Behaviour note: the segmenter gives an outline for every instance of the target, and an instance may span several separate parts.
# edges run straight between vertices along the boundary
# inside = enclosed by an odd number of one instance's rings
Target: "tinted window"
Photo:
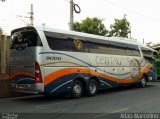
[[[140,56],[140,54],[138,46],[134,45],[127,45],[129,46],[126,48],[127,52],[126,50],[127,54],[127,55],[132,56]]]
[[[23,31],[18,31],[12,34],[11,39],[11,49],[15,49],[19,50],[24,49],[27,47],[40,46],[42,46],[42,43],[37,33],[33,30],[24,31],[22,30]]]
[[[79,36],[75,36],[71,35],[58,33],[48,32],[44,32],[48,43],[50,48],[54,50],[67,51],[84,52],[92,53],[105,54],[119,55],[130,56],[140,56],[140,54],[139,49],[137,45],[126,44],[124,43],[120,43],[112,41],[98,39],[83,37]]]
[[[89,52],[92,53],[106,54],[121,55],[126,55],[124,54],[125,50],[124,48],[117,47],[112,45],[106,44],[96,43],[92,42],[88,42],[88,44]]]
[[[155,60],[154,59],[149,57],[145,57],[146,60],[154,66],[155,64]]]
[[[144,47],[141,47],[142,52],[144,57],[151,57],[152,59],[153,56],[153,52],[151,50]]]
[[[94,53],[107,54],[107,49],[108,49],[105,44],[96,43],[92,42],[88,42],[87,45],[88,45],[89,53]]]
[[[84,41],[79,37],[67,35],[56,33],[49,32],[45,32],[45,35],[47,39],[47,41],[49,45],[49,47],[53,50],[67,51],[80,52],[87,52],[87,49],[86,42]]]
[[[140,53],[138,47],[139,46],[127,44],[114,42],[112,41],[113,42],[109,41],[105,41],[105,43],[101,44],[103,43],[88,42],[88,44],[89,52],[92,53],[108,54],[118,55],[131,56],[140,56]]]

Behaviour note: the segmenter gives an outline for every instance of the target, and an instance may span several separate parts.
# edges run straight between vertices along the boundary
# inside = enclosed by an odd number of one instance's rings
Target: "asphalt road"
[[[127,116],[132,116],[130,117],[136,116],[132,114],[135,113],[160,113],[160,82],[155,82],[151,83],[148,83],[147,87],[144,88],[126,87],[121,88],[104,90],[99,92],[96,96],[92,97],[83,97],[79,99],[70,99],[66,97],[62,97],[54,96],[50,97],[38,95],[39,96],[29,96],[9,98],[0,98],[0,119],[6,116],[10,116],[19,117],[16,119],[32,119],[30,118],[39,119],[73,119],[106,119],[124,118]],[[130,115],[122,115],[126,113],[133,113]],[[160,118],[160,115],[153,115],[155,116],[159,118]]]

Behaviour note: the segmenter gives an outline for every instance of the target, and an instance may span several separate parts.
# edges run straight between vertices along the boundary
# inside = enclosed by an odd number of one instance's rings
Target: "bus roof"
[[[45,27],[35,27],[35,29],[45,31],[55,32],[58,33],[62,33],[66,34],[79,36],[92,38],[97,39],[107,40],[120,42],[132,44],[138,44],[136,43],[140,44],[135,40],[131,40],[126,38],[118,37],[108,37],[97,35],[86,33],[74,31],[70,31],[57,29]]]

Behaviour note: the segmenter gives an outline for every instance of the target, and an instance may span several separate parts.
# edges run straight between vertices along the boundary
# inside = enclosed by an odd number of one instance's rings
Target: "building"
[[[9,50],[10,42],[9,44],[10,40],[10,36],[1,35],[0,38],[0,74],[8,74],[9,70],[8,66],[9,68]]]

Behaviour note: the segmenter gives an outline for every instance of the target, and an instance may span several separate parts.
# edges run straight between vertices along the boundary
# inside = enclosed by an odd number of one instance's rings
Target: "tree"
[[[150,42],[146,43],[146,46],[153,48],[153,49],[157,47],[160,47],[160,44],[159,43],[155,43]]]
[[[102,23],[104,21],[101,19],[95,18],[97,17],[91,18],[87,17],[86,19],[81,21],[82,22],[75,22],[74,25],[74,30],[76,31],[88,33],[92,34],[105,36],[108,32],[106,29],[105,25]]]
[[[158,43],[156,44],[154,44],[153,47],[160,47],[160,44]]]
[[[107,36],[115,36],[128,38],[128,34],[131,33],[130,24],[126,18],[124,14],[124,18],[122,19],[115,19],[115,22],[112,26],[111,24],[111,31],[109,31],[109,35]]]
[[[151,47],[153,46],[153,43],[152,42],[148,42],[147,44],[146,42],[146,46]]]
[[[0,37],[3,33],[2,28],[0,28]]]

